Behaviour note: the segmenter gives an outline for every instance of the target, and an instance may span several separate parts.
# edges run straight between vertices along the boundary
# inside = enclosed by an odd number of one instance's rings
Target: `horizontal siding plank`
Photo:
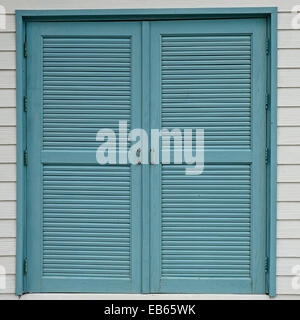
[[[300,164],[300,146],[280,146],[277,148],[278,154],[278,164]]]
[[[284,6],[282,10],[280,6],[278,9],[282,11],[279,11],[278,20],[278,29],[281,30],[292,29],[291,23],[291,19],[294,17],[295,13],[290,12],[286,12],[285,8]],[[16,30],[15,23],[15,10],[11,11],[13,12],[7,12],[10,13],[6,15],[6,27],[5,31],[8,32],[13,32]],[[144,5],[142,3],[138,5],[138,8],[140,8]],[[290,11],[293,6],[292,4],[288,11]],[[93,7],[95,7],[95,4],[93,0]],[[242,6],[241,0],[240,2],[239,6]],[[75,8],[73,4],[71,10]],[[216,4],[217,8],[221,5]],[[267,1],[270,3],[267,5],[271,5],[270,2],[272,1]],[[197,7],[199,7],[198,1],[197,3]],[[39,10],[41,4],[39,3]],[[189,3],[189,0],[185,2]],[[66,6],[62,7],[66,9]],[[160,1],[159,3],[163,2],[164,1]],[[23,9],[24,5],[22,5]],[[118,5],[119,9],[120,5]],[[195,5],[192,7],[196,7]],[[33,8],[31,9],[35,9],[37,8]],[[107,8],[106,5],[105,8]],[[110,5],[109,8],[111,8]],[[247,6],[248,8],[248,3]],[[48,10],[48,5],[47,8]]]
[[[300,145],[300,127],[279,127],[278,130],[278,145]]]
[[[0,127],[0,145],[5,145],[16,144],[16,127]]]
[[[136,8],[140,9],[145,8],[166,8],[170,7],[175,8],[205,8],[218,7],[223,8],[229,6],[228,1],[216,1],[212,2],[209,0],[201,0],[200,2],[196,0],[188,0],[184,1],[180,0],[152,0],[151,2],[136,0],[129,0],[125,1],[115,0],[110,0],[109,2],[88,0],[83,2],[66,1],[65,3],[58,0],[51,0],[51,9],[111,9],[115,8],[120,9]],[[292,7],[296,4],[295,0],[278,1],[270,0],[254,0],[250,2],[246,2],[242,0],[230,0],[230,6],[233,7],[247,7],[278,6],[278,10],[283,11],[290,11]],[[24,2],[21,0],[8,1],[10,0],[2,0],[2,4],[6,7],[7,13],[15,13],[16,8],[21,9],[49,9],[49,3],[45,1],[37,1],[33,0]]]
[[[285,257],[295,257],[299,258],[300,256],[300,249],[299,251],[300,245],[300,239],[278,239],[277,242],[277,256],[278,258]]]
[[[9,89],[14,88],[12,89],[16,88],[16,71],[12,70],[4,70],[6,71],[0,70],[0,88]]]
[[[300,87],[300,69],[279,69],[278,72],[278,87]],[[287,102],[283,105],[288,106]]]
[[[0,256],[15,256],[16,254],[16,239],[12,238],[0,238]]]
[[[0,126],[15,126],[16,124],[16,109],[14,108],[0,108]]]
[[[0,44],[1,42],[0,51],[16,50],[16,36],[15,32],[8,32],[2,33],[0,31]]]
[[[277,205],[277,217],[282,220],[287,219],[300,220],[300,201],[298,202],[278,202]]]
[[[278,201],[296,201],[300,200],[300,196],[299,198],[300,192],[300,183],[278,183],[278,187],[277,185],[278,190],[277,197],[278,197]]]
[[[4,146],[0,145],[0,163],[16,163],[16,146],[10,145],[6,145]]]
[[[16,272],[16,261],[15,257],[6,257],[0,256],[0,266],[3,266],[5,269],[5,273],[9,275],[14,275]]]
[[[295,268],[298,264],[300,267],[300,258],[278,258],[277,261],[277,275],[288,275],[290,276],[295,275],[295,270],[292,269]]]
[[[279,49],[278,52],[278,67],[281,68],[290,68],[294,67],[295,68],[299,68],[300,66],[300,49]]]
[[[3,107],[15,107],[16,105],[16,90],[14,89],[0,89],[0,108]]]
[[[0,51],[0,69],[5,70],[15,70],[16,68],[16,52],[12,51],[4,52],[6,51]]]
[[[15,275],[7,275],[6,278],[6,288],[4,289],[0,289],[0,293],[2,294],[7,293],[14,293],[15,291]],[[1,294],[0,297],[1,299]]]
[[[15,14],[9,14],[11,15],[6,15],[6,21],[5,28],[5,32],[14,32],[16,31],[15,20]]]
[[[293,288],[292,286],[293,278],[294,280],[295,276],[278,276],[277,279],[277,293],[280,294],[300,294],[300,287],[298,288]],[[296,282],[299,283],[299,280]]]
[[[278,48],[300,48],[300,43],[299,30],[282,30],[278,31]]]
[[[292,26],[292,20],[295,15],[295,13],[289,12],[285,13],[279,13],[278,16],[278,29],[281,30],[289,30],[293,29]],[[289,11],[290,11],[292,7],[291,7]]]
[[[14,220],[1,220],[0,223],[0,231],[1,237],[8,238],[15,238],[16,236],[16,221]]]
[[[277,238],[280,239],[280,238],[285,239],[300,239],[300,221],[292,221],[294,222],[281,220],[277,222]]]
[[[300,106],[299,108],[295,107],[290,108],[288,107],[280,107],[282,108],[278,108],[278,126],[300,126]]]
[[[0,292],[0,300],[19,300],[19,297],[13,293],[7,294],[6,294]]]
[[[14,164],[0,164],[0,181],[5,182],[5,181],[14,182],[16,181],[16,165]],[[1,213],[0,215],[1,217]]]
[[[0,185],[0,200],[16,200],[16,183],[14,182],[1,182]]]
[[[300,106],[300,88],[279,88],[278,91],[278,106]]]
[[[278,173],[277,180],[279,182],[300,182],[300,166],[298,165],[279,165],[277,169],[277,175]],[[1,166],[0,169],[1,171]]]
[[[14,201],[0,201],[0,219],[15,219],[16,217],[16,202]]]

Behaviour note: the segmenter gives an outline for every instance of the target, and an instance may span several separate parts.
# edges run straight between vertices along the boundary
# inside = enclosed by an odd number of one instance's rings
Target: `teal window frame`
[[[24,259],[26,255],[26,167],[24,163],[24,152],[26,144],[26,126],[24,108],[24,99],[26,91],[26,66],[24,52],[26,22],[33,21],[95,21],[132,20],[143,21],[145,30],[148,26],[148,21],[157,20],[211,19],[224,18],[252,18],[263,17],[267,19],[267,30],[269,42],[268,68],[267,75],[268,81],[267,86],[269,97],[269,107],[267,111],[267,144],[269,161],[267,167],[267,245],[268,263],[267,292],[271,298],[276,296],[276,233],[277,211],[277,7],[243,7],[239,8],[171,9],[129,9],[95,10],[16,10],[16,55],[17,85],[16,95],[17,111],[17,216],[16,261],[16,295],[22,295],[26,286]],[[142,50],[146,53],[148,44],[144,42]],[[148,210],[146,201],[143,205],[143,210]],[[150,191],[145,188],[143,195]],[[142,81],[149,81],[146,77]],[[143,174],[147,175],[146,169]]]

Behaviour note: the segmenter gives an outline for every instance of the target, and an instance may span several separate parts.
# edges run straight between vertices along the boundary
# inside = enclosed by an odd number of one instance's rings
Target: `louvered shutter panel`
[[[265,112],[264,97],[266,82],[266,58],[264,49],[266,26],[262,19],[248,20],[180,21],[173,22],[157,22],[152,25],[151,42],[152,46],[151,57],[152,72],[151,79],[152,102],[151,107],[153,114],[151,127],[171,129],[204,129],[205,162],[204,171],[200,176],[185,175],[186,164],[161,164],[152,166],[151,257],[151,288],[152,292],[189,293],[261,293],[265,291],[265,279],[264,270],[266,219],[265,194],[265,165],[264,158],[265,138]]]
[[[96,151],[100,143],[95,140],[98,129],[107,128],[117,130],[120,120],[128,121],[128,129],[140,126],[139,107],[140,71],[137,67],[140,60],[140,28],[138,23],[82,23],[34,23],[29,25],[28,32],[29,53],[28,64],[30,75],[29,83],[30,87],[28,123],[30,127],[28,139],[30,160],[28,170],[29,187],[28,218],[29,251],[28,256],[29,272],[28,277],[29,291],[34,292],[138,292],[140,287],[140,167],[127,165],[99,165],[96,161]]]

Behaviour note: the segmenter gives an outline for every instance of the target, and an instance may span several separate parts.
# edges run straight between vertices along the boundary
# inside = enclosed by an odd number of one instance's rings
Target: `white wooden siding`
[[[280,201],[282,202],[278,202],[277,207],[278,214],[277,215],[278,220],[299,220],[300,218],[300,202],[288,202]]]
[[[50,2],[45,0],[2,0],[1,4],[6,8],[7,16],[7,29],[0,32],[0,265],[4,265],[8,273],[6,290],[0,290],[0,299],[15,298],[15,260],[16,244],[15,240],[16,232],[15,228],[16,224],[16,124],[16,75],[15,70],[16,66],[15,23],[15,9],[106,9],[139,8],[177,8],[236,7],[275,6],[279,7],[278,32],[278,154],[278,203],[277,282],[278,299],[284,299],[289,298],[300,299],[300,289],[294,290],[290,284],[293,278],[292,269],[294,265],[300,265],[300,30],[292,30],[291,23],[293,6],[300,3],[296,0],[254,0],[250,1],[236,0],[227,1],[223,0],[127,0],[114,0],[106,1],[88,0],[84,1],[54,0]]]
[[[0,52],[0,66],[1,70],[15,70],[16,66],[16,55],[15,51],[4,51]]]

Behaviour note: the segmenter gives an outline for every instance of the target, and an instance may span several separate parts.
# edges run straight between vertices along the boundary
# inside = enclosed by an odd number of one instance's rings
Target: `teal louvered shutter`
[[[118,129],[119,120],[128,121],[128,128],[140,127],[140,53],[140,24],[134,22],[76,23],[72,22],[40,23],[33,22],[28,25],[28,105],[28,144],[29,162],[27,174],[28,180],[28,231],[28,263],[27,292],[140,292],[140,255],[141,251],[140,220],[141,199],[140,194],[140,167],[128,165],[99,165],[96,161],[96,151],[101,142],[96,142],[96,132],[102,128]]]
[[[102,128],[118,129],[118,120],[128,121],[128,129],[141,128],[141,92],[146,93],[142,101],[148,100],[146,74],[141,82],[142,65],[141,26],[140,22],[65,22],[29,23],[27,29],[28,52],[27,65],[28,100],[27,127],[27,141],[29,160],[27,170],[27,255],[28,261],[27,292],[141,292],[141,278],[146,289],[151,284],[151,292],[174,293],[265,293],[266,211],[266,179],[265,160],[266,128],[265,98],[266,86],[266,60],[265,49],[266,25],[264,19],[216,19],[218,20],[150,22],[150,128],[183,129],[205,129],[205,161],[204,172],[197,176],[186,176],[185,169],[191,165],[179,164],[162,164],[150,166],[150,181],[145,174],[143,181],[143,190],[149,190],[150,204],[150,244],[148,240],[146,219],[142,219],[141,201],[148,201],[148,195],[141,195],[142,183],[141,166],[123,165],[99,165],[96,161],[96,150],[100,143],[96,141],[96,132]],[[144,265],[142,278],[141,248],[145,249],[143,260]],[[150,247],[150,268],[144,266],[148,262],[147,251]],[[145,27],[143,34],[145,44],[148,40]],[[143,122],[148,124],[148,116],[144,116]]]
[[[203,174],[194,176],[185,174],[186,165],[165,164],[153,165],[151,171],[151,292],[172,293],[265,293],[264,261],[265,257],[266,211],[265,187],[266,179],[265,161],[264,157],[266,137],[265,121],[266,57],[264,48],[266,35],[266,27],[264,19],[250,19],[224,20],[153,22],[151,29],[151,128],[165,128],[169,129],[204,128],[205,165]]]

